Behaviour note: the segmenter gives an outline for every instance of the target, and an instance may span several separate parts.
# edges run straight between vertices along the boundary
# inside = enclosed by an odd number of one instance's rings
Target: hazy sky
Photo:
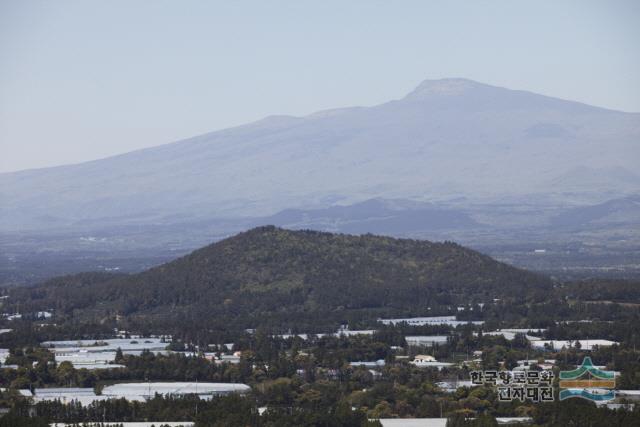
[[[624,111],[640,111],[640,1],[370,1],[110,1],[58,1],[0,0],[0,172],[84,161],[151,146],[247,122],[274,114],[304,115],[321,109],[357,105],[371,105],[401,97],[425,78],[464,77],[508,88],[522,89]]]

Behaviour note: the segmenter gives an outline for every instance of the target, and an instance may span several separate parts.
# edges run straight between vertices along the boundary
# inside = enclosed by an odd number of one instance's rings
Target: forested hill
[[[384,315],[425,315],[449,304],[489,302],[494,298],[537,296],[549,290],[552,284],[547,278],[503,264],[477,252],[449,242],[441,243],[366,235],[360,236],[342,235],[310,231],[292,231],[268,226],[253,229],[195,251],[187,256],[138,274],[125,276],[88,275],[54,279],[34,288],[15,290],[15,301],[20,300],[23,308],[52,309],[59,320],[90,317],[103,321],[116,318],[139,322],[153,321],[155,325],[179,321],[241,327],[271,326],[276,327],[321,327],[355,319],[372,319]]]

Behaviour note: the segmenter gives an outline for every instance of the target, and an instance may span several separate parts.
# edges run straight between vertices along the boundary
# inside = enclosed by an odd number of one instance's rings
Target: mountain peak
[[[428,79],[419,84],[408,96],[410,97],[436,94],[441,95],[458,95],[467,91],[485,85],[468,79],[458,78],[446,78],[444,79],[440,79],[432,80]]]

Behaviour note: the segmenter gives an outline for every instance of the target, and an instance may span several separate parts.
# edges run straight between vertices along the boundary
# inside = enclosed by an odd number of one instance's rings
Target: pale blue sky
[[[0,5],[0,172],[78,162],[169,142],[194,135],[251,121],[273,114],[303,115],[322,109],[356,105],[371,105],[401,97],[426,78],[463,77],[501,86],[527,90],[624,111],[640,111],[640,1],[299,1],[55,1],[1,0]]]

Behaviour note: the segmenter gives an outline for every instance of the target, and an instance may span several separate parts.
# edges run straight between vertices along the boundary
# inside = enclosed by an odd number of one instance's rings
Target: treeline
[[[95,402],[84,407],[76,403],[64,404],[58,401],[39,402],[30,409],[25,402],[13,408],[9,414],[0,419],[0,427],[46,426],[51,422],[61,422],[83,425],[100,420],[116,420],[120,422],[133,422],[137,421],[156,422],[159,427],[164,422],[195,422],[195,427],[299,427],[310,426],[337,427],[375,427],[381,425],[377,422],[369,422],[365,413],[342,404],[332,407],[321,405],[309,405],[286,409],[272,408],[260,415],[254,401],[250,398],[233,395],[214,398],[210,400],[201,400],[193,396],[177,398],[165,398],[158,396],[144,402],[131,402],[124,399],[115,399]]]
[[[632,281],[609,279],[589,279],[565,284],[560,290],[561,293],[572,299],[576,299],[584,301],[594,301],[599,302],[604,301],[626,303],[636,303],[640,304],[640,281]]]
[[[447,426],[481,427],[498,426],[494,417],[519,415],[532,418],[535,426],[562,427],[573,425],[598,427],[602,426],[623,427],[637,425],[640,421],[640,411],[611,410],[599,407],[592,403],[578,399],[541,404],[497,404],[494,391],[488,388],[478,388],[472,391],[461,389],[455,397],[457,401],[439,398],[427,389],[415,395],[406,394],[403,400],[395,401],[389,397],[390,384],[376,384],[373,389],[374,396],[385,397],[367,412],[365,407],[361,409],[353,409],[354,397],[333,399],[330,389],[323,388],[320,383],[292,406],[285,402],[281,404],[270,404],[265,412],[258,411],[258,403],[252,398],[235,395],[216,397],[210,400],[201,400],[193,396],[174,398],[157,396],[145,402],[129,402],[124,399],[100,400],[84,407],[76,403],[64,404],[58,401],[40,402],[29,408],[26,402],[17,403],[6,417],[0,419],[0,426],[44,426],[46,422],[85,423],[98,420],[116,420],[122,422],[144,421],[151,422],[185,421],[194,422],[197,427],[280,426],[338,426],[342,427],[381,426],[378,422],[369,420],[382,418],[418,416],[432,418],[444,416],[449,418]],[[397,411],[397,408],[408,407],[413,399],[418,399],[419,409],[417,413]]]
[[[621,427],[636,426],[640,425],[640,411],[636,409],[632,411],[622,410],[611,410],[605,407],[596,407],[595,403],[580,399],[569,399],[565,401],[558,401],[551,403],[546,403],[537,405],[535,410],[532,414],[536,426],[551,427],[581,426],[598,427]]]

